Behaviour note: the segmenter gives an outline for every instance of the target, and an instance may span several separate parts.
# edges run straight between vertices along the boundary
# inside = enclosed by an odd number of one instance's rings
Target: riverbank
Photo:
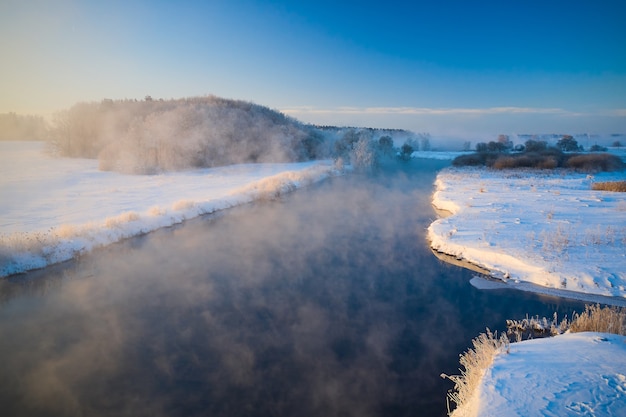
[[[501,351],[494,359],[468,401],[452,413],[453,417],[499,416],[590,415],[617,416],[626,414],[626,337],[607,333],[584,332],[580,333],[570,333],[550,338],[530,340],[510,344],[507,352]]]
[[[526,290],[543,290],[558,291],[564,296],[582,299],[587,294],[612,298],[620,306],[626,299],[626,206],[622,193],[591,190],[593,182],[624,180],[626,173],[602,173],[591,175],[566,171],[530,171],[508,170],[498,171],[473,168],[447,168],[439,173],[435,182],[436,190],[433,196],[433,207],[452,213],[447,217],[438,219],[428,227],[428,237],[433,249],[488,270],[491,276],[514,287],[523,283],[534,284],[524,286]]]
[[[98,160],[70,158],[56,158],[44,153],[44,142],[0,142],[0,277],[24,272],[69,260],[93,249],[179,223],[185,220],[265,198],[270,198],[322,180],[340,173],[330,161],[274,164],[246,164],[153,175],[128,175],[98,170]]]
[[[606,173],[590,175],[565,171],[498,171],[470,168],[446,168],[437,175],[433,204],[443,217],[432,223],[428,230],[428,237],[432,248],[442,260],[466,267],[480,273],[471,281],[474,286],[484,290],[510,288],[591,302],[626,306],[626,253],[626,209],[622,193],[592,191],[593,182],[624,180],[624,173]],[[500,348],[493,361],[485,370],[470,398],[450,415],[457,417],[471,417],[487,415],[552,415],[585,414],[620,415],[625,411],[624,402],[626,363],[624,359],[624,336],[595,333],[577,333],[510,344],[506,349]]]

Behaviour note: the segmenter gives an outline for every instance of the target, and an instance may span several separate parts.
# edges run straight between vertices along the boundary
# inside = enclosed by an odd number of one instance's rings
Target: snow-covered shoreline
[[[620,306],[626,299],[626,204],[623,194],[591,190],[591,183],[598,181],[625,180],[625,172],[590,175],[565,171],[527,171],[511,170],[497,171],[478,168],[447,168],[438,174],[432,201],[435,208],[452,214],[437,220],[428,227],[428,236],[432,248],[489,270],[493,276],[513,285],[524,282],[535,284],[525,289],[541,292],[541,288],[560,291],[563,296],[575,297],[590,294],[613,298]]]
[[[485,372],[480,383],[474,391],[470,400],[452,413],[453,417],[499,416],[590,415],[617,416],[626,413],[626,336],[604,333],[584,332],[580,333],[569,333],[549,338],[530,340],[511,344],[507,353],[503,350],[496,355],[492,364]]]
[[[99,171],[97,160],[57,158],[44,154],[44,142],[0,142],[0,277],[24,272],[69,260],[92,249],[182,222],[188,219],[291,191],[340,173],[330,161],[274,164],[248,164],[147,176],[129,175]]]
[[[442,211],[443,217],[432,223],[428,230],[431,248],[450,255],[456,264],[470,263],[487,270],[493,279],[474,277],[472,284],[483,289],[510,288],[578,299],[588,302],[626,306],[626,200],[623,193],[592,191],[592,182],[625,180],[625,172],[590,175],[565,171],[498,171],[479,168],[446,168],[438,174],[432,201],[435,208]],[[555,337],[512,343],[507,349],[501,348],[482,376],[471,397],[452,413],[453,417],[561,415],[623,415],[626,409],[626,336],[588,332],[563,334]]]

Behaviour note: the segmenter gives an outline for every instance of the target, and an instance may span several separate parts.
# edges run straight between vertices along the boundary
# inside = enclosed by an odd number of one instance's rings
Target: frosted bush
[[[499,337],[488,329],[472,340],[473,348],[468,349],[465,353],[461,354],[459,362],[463,369],[459,369],[461,374],[449,376],[441,373],[441,377],[451,380],[454,384],[454,389],[448,393],[448,411],[450,415],[450,401],[454,402],[457,408],[468,402],[481,381],[485,371],[492,363],[495,356],[503,350],[508,353],[509,341],[507,337],[503,334]]]
[[[126,212],[119,215],[120,216],[106,218],[104,223],[106,228],[113,228],[122,226],[127,223],[139,220],[139,216],[136,212],[130,211],[131,212]]]
[[[188,200],[179,200],[172,205],[172,209],[175,211],[181,211],[190,209],[194,207],[195,207],[195,202]]]

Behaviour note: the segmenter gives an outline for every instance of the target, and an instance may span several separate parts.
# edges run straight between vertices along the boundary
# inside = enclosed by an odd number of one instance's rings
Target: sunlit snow
[[[97,160],[51,157],[44,152],[44,142],[0,142],[0,277],[64,261],[97,247],[178,223],[190,218],[288,191],[338,173],[330,161],[297,163],[238,165],[156,175],[128,175],[99,171]]]
[[[591,174],[566,171],[500,171],[472,168],[448,168],[438,174],[433,201],[435,208],[449,212],[453,215],[436,220],[428,229],[428,236],[434,249],[489,269],[494,276],[514,286],[521,282],[531,283],[543,288],[559,290],[571,296],[580,293],[626,298],[626,199],[624,193],[591,190],[592,182],[626,179],[626,172]]]
[[[492,365],[485,373],[480,384],[469,401],[453,413],[453,417],[506,416],[626,416],[626,337],[613,334],[587,332],[565,334],[551,338],[530,340],[511,344],[509,352],[502,351],[496,356]]]
[[[476,285],[486,289],[509,287],[589,300],[595,295],[610,296],[612,304],[623,305],[626,297],[626,199],[623,193],[592,191],[592,182],[626,180],[626,173],[604,173],[591,175],[566,171],[500,171],[472,168],[448,168],[438,174],[432,205],[449,214],[431,224],[428,232],[432,248],[488,269],[500,282],[475,279]],[[486,371],[472,399],[454,412],[453,417],[495,416],[586,415],[626,415],[626,337],[600,333],[578,333],[511,344],[509,352],[502,351]]]

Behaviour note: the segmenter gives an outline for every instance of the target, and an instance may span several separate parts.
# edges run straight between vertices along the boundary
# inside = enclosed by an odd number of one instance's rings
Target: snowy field
[[[584,294],[613,297],[616,304],[624,305],[626,298],[626,195],[622,193],[590,190],[593,182],[626,180],[626,172],[606,173],[591,175],[566,171],[529,171],[511,170],[499,171],[476,168],[448,168],[439,173],[433,198],[433,206],[451,214],[432,223],[428,230],[428,236],[434,249],[486,268],[496,277],[513,287],[589,300]]]
[[[492,365],[485,373],[480,384],[469,401],[462,407],[454,411],[453,417],[504,416],[626,416],[626,337],[612,334],[586,332],[582,333],[570,333],[550,338],[530,340],[511,344],[509,353],[501,352],[496,356]]]
[[[488,269],[499,281],[489,281],[476,277],[471,281],[482,288],[514,288],[618,305],[626,306],[626,194],[592,191],[592,182],[626,180],[626,172],[591,175],[561,171],[497,171],[480,168],[447,168],[438,174],[432,205],[448,214],[429,226],[428,233],[432,248]],[[575,333],[511,344],[508,353],[501,351],[485,373],[471,400],[453,413],[453,417],[496,416],[569,416],[579,415],[626,416],[626,337],[599,333]],[[609,296],[601,299],[593,295]]]
[[[329,161],[280,164],[248,164],[147,176],[129,175],[99,171],[97,160],[86,159],[54,158],[44,153],[44,142],[0,142],[0,277],[31,270],[67,260],[98,247],[181,222],[187,219],[293,190],[301,186],[316,182],[338,173]]]

